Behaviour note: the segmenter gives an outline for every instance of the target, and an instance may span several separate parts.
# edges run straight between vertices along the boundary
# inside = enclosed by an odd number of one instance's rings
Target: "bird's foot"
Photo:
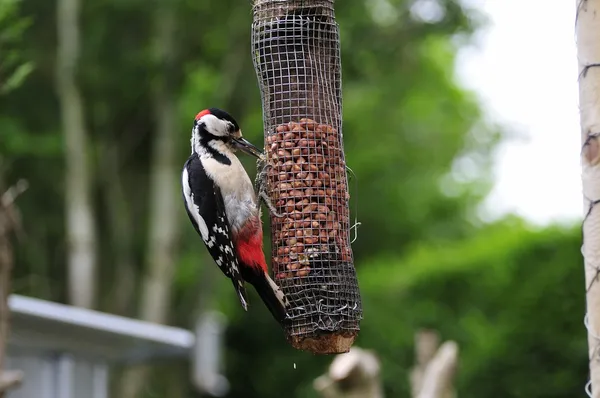
[[[255,181],[255,188],[259,202],[259,207],[261,202],[265,204],[269,210],[271,214],[276,217],[281,218],[285,216],[277,212],[277,211],[271,200],[267,194],[267,170],[273,166],[266,164],[266,158],[259,158],[257,162],[257,166],[258,172]]]

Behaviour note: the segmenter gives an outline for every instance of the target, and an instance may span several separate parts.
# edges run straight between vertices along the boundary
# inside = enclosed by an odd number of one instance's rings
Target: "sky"
[[[506,130],[517,135],[501,145],[496,158],[495,174],[496,186],[484,206],[485,212],[497,217],[507,213],[515,213],[536,224],[545,225],[554,222],[569,222],[580,220],[583,212],[580,174],[580,137],[578,105],[577,66],[575,36],[575,0],[464,0],[486,13],[490,25],[478,35],[476,46],[463,50],[459,56],[458,71],[460,82],[478,94],[490,119],[503,125]]]

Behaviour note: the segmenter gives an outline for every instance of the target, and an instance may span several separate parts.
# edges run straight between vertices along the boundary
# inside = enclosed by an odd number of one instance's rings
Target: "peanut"
[[[349,211],[348,207],[349,195],[347,188],[345,163],[338,133],[334,127],[306,118],[275,127],[275,133],[267,136],[265,145],[269,165],[274,166],[267,170],[268,192],[278,212],[286,214],[284,218],[272,217],[273,249],[273,263],[277,279],[308,276],[311,272],[310,262],[324,253],[331,253],[330,245],[335,244],[339,247],[341,261],[351,261],[352,255],[347,236]]]

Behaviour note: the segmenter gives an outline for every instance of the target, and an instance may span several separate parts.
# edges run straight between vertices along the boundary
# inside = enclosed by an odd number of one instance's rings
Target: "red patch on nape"
[[[204,110],[203,110],[196,115],[195,120],[199,120],[202,117],[208,114],[210,114],[210,110],[206,109]]]

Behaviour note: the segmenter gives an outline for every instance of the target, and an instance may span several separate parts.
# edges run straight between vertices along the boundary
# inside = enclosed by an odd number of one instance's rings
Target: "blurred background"
[[[415,333],[422,328],[435,329],[442,339],[455,341],[460,349],[455,384],[457,397],[570,397],[582,394],[588,373],[586,332],[583,323],[585,304],[580,225],[579,137],[573,2],[454,0],[366,0],[336,2],[336,16],[340,25],[343,73],[344,141],[347,163],[357,176],[351,183],[352,214],[361,224],[353,247],[365,314],[356,346],[371,350],[379,359],[385,397],[411,397],[410,371],[415,362]],[[222,276],[187,220],[180,194],[180,170],[188,155],[192,119],[199,110],[215,105],[232,113],[250,141],[262,143],[262,105],[250,54],[251,3],[238,0],[87,0],[0,0],[0,184],[2,192],[23,178],[30,186],[17,200],[23,233],[14,243],[13,293],[192,330],[200,314],[213,309],[226,315],[223,372],[229,382],[228,397],[318,397],[312,381],[326,371],[332,359],[293,350],[252,289],[250,312],[242,312],[228,280]],[[158,360],[146,366],[111,367],[111,398],[202,397],[191,385],[188,360]],[[254,162],[244,159],[250,174],[254,177]]]

